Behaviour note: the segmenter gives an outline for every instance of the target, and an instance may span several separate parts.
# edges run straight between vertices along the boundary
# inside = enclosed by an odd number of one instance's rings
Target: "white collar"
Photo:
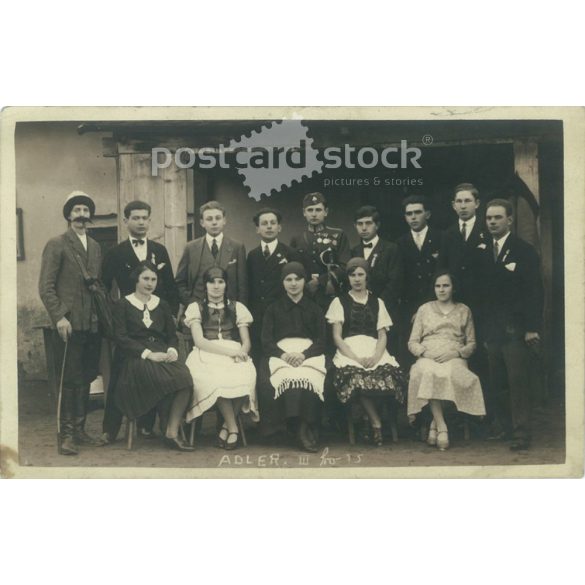
[[[278,245],[278,239],[276,239],[271,242],[267,243],[261,240],[260,244],[261,250],[263,253],[265,248],[267,245],[271,256],[275,251],[275,250]]]
[[[139,300],[136,296],[134,292],[124,297],[128,300],[128,302],[141,311],[145,310],[144,309],[144,303]],[[154,310],[160,303],[160,298],[152,293],[150,300],[146,304],[147,309],[150,311]]]
[[[476,219],[477,215],[474,215],[471,219],[463,221],[464,220],[459,219],[459,231],[461,231],[463,223],[467,224],[466,225],[466,231],[468,235],[472,230],[474,226]]]
[[[362,240],[362,244],[372,244],[372,251],[374,247],[375,248],[379,240],[379,237],[376,233],[376,235],[373,239],[368,242],[366,242]]]
[[[205,237],[208,245],[210,249],[211,247],[215,238],[216,242],[217,245],[219,249],[220,248],[222,244],[224,235],[222,231],[218,236],[213,237],[206,233]]]
[[[504,236],[503,236],[499,239],[496,240],[494,237],[493,241],[498,243],[499,250],[500,252],[503,248],[507,239],[511,232],[509,232]]]
[[[428,231],[428,224],[427,226],[418,232],[416,232],[413,230],[411,230],[411,233],[414,240],[416,242],[419,237],[421,242],[424,242],[426,235]]]

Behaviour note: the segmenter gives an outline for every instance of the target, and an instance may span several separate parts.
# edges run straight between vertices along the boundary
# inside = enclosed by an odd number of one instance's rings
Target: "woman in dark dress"
[[[372,441],[377,447],[382,445],[382,425],[379,411],[384,400],[393,399],[399,403],[403,403],[406,384],[406,379],[395,358],[387,352],[387,331],[392,325],[392,321],[382,300],[368,292],[367,283],[369,270],[367,261],[362,257],[351,258],[345,269],[351,289],[333,300],[326,314],[327,321],[332,325],[333,339],[337,349],[328,378],[341,403],[345,404],[354,398],[358,398],[368,417],[372,430]]]
[[[261,337],[264,357],[261,367],[260,393],[275,404],[281,417],[295,428],[300,447],[309,452],[317,452],[318,431],[326,371],[324,351],[325,347],[326,325],[322,311],[316,303],[303,294],[307,276],[303,267],[299,262],[290,262],[283,266],[281,276],[286,294],[267,308],[264,318]]]
[[[123,356],[123,361],[116,385],[115,395],[117,407],[130,419],[135,419],[156,407],[159,413],[162,429],[166,429],[164,441],[169,448],[185,451],[194,450],[178,437],[178,429],[192,394],[192,379],[188,368],[178,361],[176,329],[169,304],[152,293],[156,288],[157,278],[156,268],[146,261],[140,263],[129,276],[136,286],[135,292],[120,300],[114,309],[115,341]]]

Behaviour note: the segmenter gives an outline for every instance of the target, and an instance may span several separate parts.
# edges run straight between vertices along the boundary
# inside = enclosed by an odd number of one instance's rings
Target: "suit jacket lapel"
[[[231,240],[224,235],[223,241],[221,247],[219,251],[219,258],[218,265],[224,269],[227,269],[228,264],[231,259],[233,246]]]
[[[194,241],[193,249],[193,253],[191,261],[191,278],[198,274],[202,255],[204,247],[206,244],[205,236],[203,236]],[[194,280],[192,284],[194,287]]]
[[[86,269],[88,265],[88,253],[83,246],[80,239],[71,228],[67,233],[67,237],[74,251],[78,254],[82,261]],[[89,236],[88,238],[88,249],[89,247]]]
[[[121,243],[121,255],[124,262],[126,264],[131,268],[135,267],[139,262],[133,248],[133,245],[129,239],[127,239]]]

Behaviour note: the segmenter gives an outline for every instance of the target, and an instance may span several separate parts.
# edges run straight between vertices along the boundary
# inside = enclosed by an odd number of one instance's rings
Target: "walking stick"
[[[58,449],[60,449],[61,425],[61,407],[63,387],[64,377],[64,372],[67,355],[68,343],[68,338],[65,342],[64,354],[62,362],[60,380],[58,392],[57,409],[57,441]]]

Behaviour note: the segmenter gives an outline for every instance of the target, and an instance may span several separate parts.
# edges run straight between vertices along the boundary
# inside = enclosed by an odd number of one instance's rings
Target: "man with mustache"
[[[90,437],[84,430],[90,385],[98,374],[101,340],[98,330],[98,320],[86,278],[97,279],[100,269],[101,253],[99,244],[86,234],[87,224],[95,214],[95,203],[89,195],[81,191],[74,191],[66,199],[62,212],[70,228],[63,234],[49,240],[44,249],[39,280],[39,294],[55,328],[53,335],[54,353],[56,357],[56,371],[62,374],[62,387],[60,396],[59,429],[59,441],[58,450],[61,455],[77,455],[79,444],[102,444],[100,440]]]

